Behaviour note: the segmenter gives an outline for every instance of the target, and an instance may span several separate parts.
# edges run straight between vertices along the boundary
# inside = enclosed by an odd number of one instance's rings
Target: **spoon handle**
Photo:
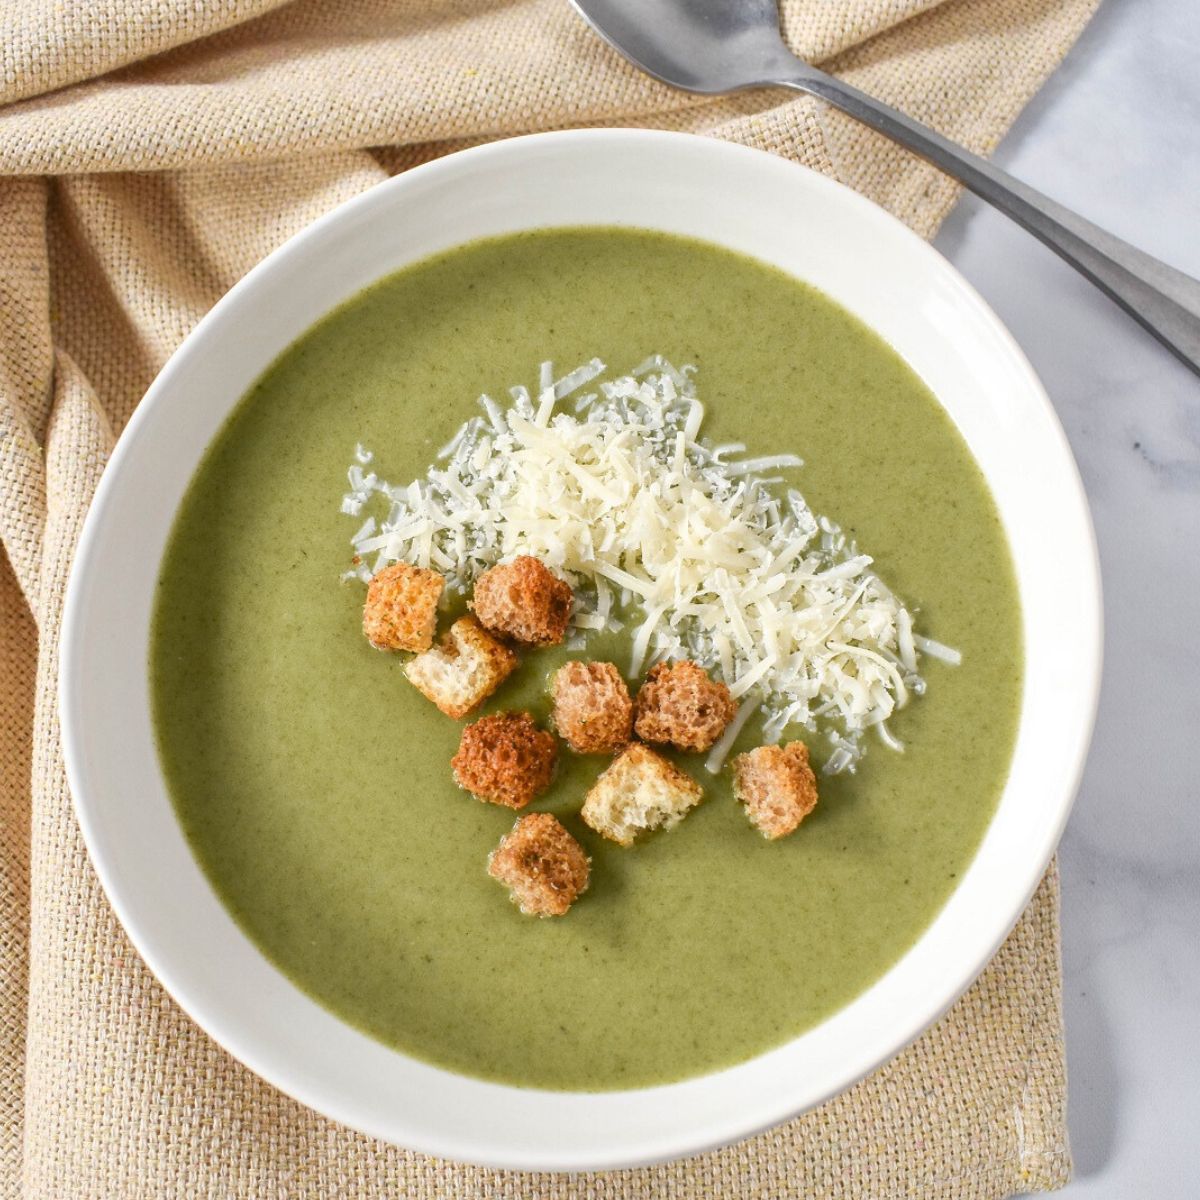
[[[796,70],[776,82],[821,98],[933,163],[1036,236],[1105,292],[1194,371],[1200,374],[1200,282],[1135,248],[915,120],[838,79],[796,60]]]

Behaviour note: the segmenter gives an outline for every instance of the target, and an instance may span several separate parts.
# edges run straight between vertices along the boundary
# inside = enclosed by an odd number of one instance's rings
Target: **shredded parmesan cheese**
[[[364,470],[374,456],[357,446],[341,511],[361,519],[368,504],[376,508],[352,539],[357,565],[344,577],[365,580],[398,559],[443,572],[449,592],[466,593],[484,569],[520,554],[533,555],[568,578],[576,591],[575,637],[591,630],[619,630],[627,617],[633,631],[630,676],[659,661],[689,656],[726,681],[746,715],[758,711],[767,740],[779,740],[789,727],[827,730],[833,747],[825,771],[853,770],[863,751],[862,736],[872,728],[892,749],[903,749],[885,725],[894,712],[926,687],[919,673],[919,652],[956,663],[958,652],[914,633],[912,613],[871,570],[872,562],[828,517],[813,515],[800,492],[762,477],[762,471],[795,470],[802,461],[790,453],[737,461],[742,445],[713,446],[700,435],[704,413],[690,367],[678,368],[654,354],[629,375],[605,381],[564,408],[560,403],[601,378],[605,365],[595,359],[556,380],[550,363],[542,364],[536,398],[524,387],[513,387],[507,409],[483,395],[480,416],[467,420],[423,478],[397,487]],[[717,771],[734,739],[728,737],[705,765]]]

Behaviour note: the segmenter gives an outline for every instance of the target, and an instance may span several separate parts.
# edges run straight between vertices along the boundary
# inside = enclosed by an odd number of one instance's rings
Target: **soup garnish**
[[[692,367],[679,368],[655,354],[628,375],[601,381],[605,366],[596,358],[555,382],[550,363],[542,363],[540,392],[514,386],[508,408],[481,396],[482,414],[465,422],[424,477],[397,487],[364,468],[374,456],[359,445],[342,511],[357,517],[372,510],[352,539],[356,561],[346,577],[369,581],[397,561],[443,574],[450,595],[466,596],[484,572],[521,554],[564,576],[576,593],[569,648],[582,649],[588,632],[634,629],[628,675],[636,678],[648,664],[687,658],[712,668],[734,698],[761,714],[766,740],[778,741],[789,727],[825,731],[832,748],[822,767],[829,775],[854,769],[871,728],[895,751],[902,748],[887,728],[888,717],[926,687],[918,665],[922,651],[955,663],[956,652],[916,633],[912,612],[872,569],[872,560],[830,518],[813,514],[800,492],[777,473],[803,465],[792,452],[739,460],[740,444],[713,445],[701,435],[704,413]],[[708,770],[718,772],[732,739],[718,742]]]
[[[911,613],[831,520],[813,515],[800,492],[768,473],[803,465],[791,452],[738,460],[742,445],[713,446],[700,434],[704,413],[690,369],[654,354],[633,372],[574,398],[571,413],[556,409],[606,370],[596,358],[555,382],[551,363],[543,361],[537,398],[515,386],[507,410],[481,396],[483,414],[465,422],[424,478],[398,488],[363,470],[374,454],[357,445],[342,511],[357,517],[378,496],[389,503],[380,523],[370,514],[353,538],[354,565],[344,578],[368,581],[363,630],[376,649],[417,651],[404,671],[410,682],[450,718],[465,717],[500,687],[519,661],[510,643],[529,649],[562,644],[570,627],[573,647],[585,646],[589,630],[615,632],[635,619],[630,678],[652,663],[634,700],[614,663],[569,661],[550,679],[554,725],[574,752],[616,755],[583,799],[579,816],[592,830],[624,847],[649,830],[674,828],[703,798],[702,786],[645,742],[708,755],[705,766],[716,775],[747,719],[761,708],[766,743],[735,758],[732,793],[753,825],[770,841],[793,834],[818,801],[806,743],[777,744],[790,725],[812,729],[827,715],[839,722],[826,772],[853,771],[870,726],[892,750],[904,749],[886,728],[887,717],[924,689]],[[466,727],[451,766],[456,783],[481,801],[521,809],[551,785],[557,758],[556,739],[523,710],[488,715]],[[563,916],[588,884],[591,860],[561,823],[521,818],[488,858],[488,870],[525,914]],[[433,646],[438,600],[468,591],[474,615],[462,618]],[[706,660],[719,679],[685,654]]]

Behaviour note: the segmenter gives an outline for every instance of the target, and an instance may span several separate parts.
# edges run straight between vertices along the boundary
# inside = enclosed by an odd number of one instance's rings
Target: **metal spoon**
[[[795,57],[783,42],[775,0],[571,0],[575,7],[604,39],[643,70],[668,85],[703,94],[717,94],[767,85],[782,85],[813,94],[932,162],[1041,240],[1105,292],[1191,368],[1200,375],[1200,283],[1112,235],[911,118]]]

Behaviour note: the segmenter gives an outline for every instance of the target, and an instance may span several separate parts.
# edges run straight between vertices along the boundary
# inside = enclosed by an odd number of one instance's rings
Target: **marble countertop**
[[[1098,536],[1105,589],[1106,659],[1098,722],[1085,780],[1061,848],[1070,1127],[1077,1177],[1062,1195],[1072,1200],[1194,1197],[1200,1194],[1200,686],[1200,380],[1051,252],[970,196],[955,209],[936,242],[1006,322],[1039,372],[1063,422],[1089,494]],[[1031,104],[995,156],[1000,165],[1101,225],[1197,277],[1200,269],[1200,0],[1107,0],[1063,66]]]

